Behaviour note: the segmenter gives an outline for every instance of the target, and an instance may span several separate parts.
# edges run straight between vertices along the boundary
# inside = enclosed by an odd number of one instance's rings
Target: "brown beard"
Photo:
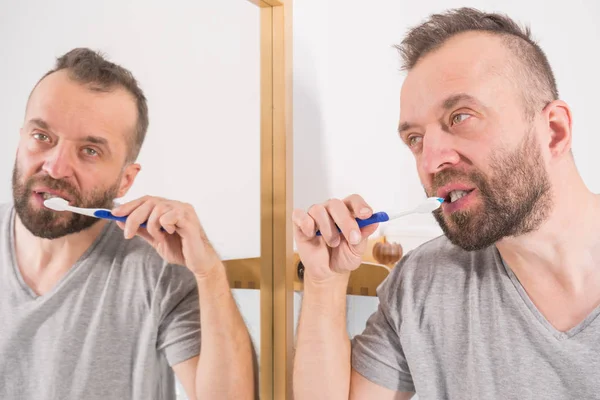
[[[433,212],[434,216],[442,229],[451,242],[468,251],[483,249],[494,244],[503,238],[522,235],[535,230],[546,220],[553,204],[549,177],[545,169],[539,146],[531,130],[525,136],[518,148],[513,153],[501,152],[495,153],[491,158],[490,166],[495,175],[488,178],[478,170],[466,173],[451,169],[443,170],[434,176],[433,189],[430,195],[435,195],[438,188],[457,180],[474,183],[483,202],[481,209],[460,211],[445,215],[441,208]]]
[[[39,175],[33,176],[23,182],[22,176],[15,162],[12,178],[13,200],[16,213],[23,224],[34,236],[47,239],[55,239],[87,229],[96,223],[98,219],[92,217],[66,212],[59,212],[43,208],[36,210],[30,204],[30,199],[32,195],[34,186],[42,186],[68,194],[71,200],[70,205],[87,208],[111,208],[118,192],[120,177],[115,184],[106,189],[97,189],[84,196],[80,193],[69,183],[63,180],[56,180],[47,175]]]

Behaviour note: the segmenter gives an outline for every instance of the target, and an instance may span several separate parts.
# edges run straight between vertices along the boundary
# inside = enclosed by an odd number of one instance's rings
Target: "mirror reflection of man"
[[[148,111],[145,97],[131,73],[91,50],[80,48],[63,55],[32,91],[28,102],[13,171],[13,203],[0,206],[0,321],[0,399],[170,399],[175,397],[174,371],[190,399],[240,399],[254,396],[250,337],[230,291],[224,266],[208,240],[193,208],[188,204],[156,197],[145,197],[119,206],[112,213],[128,217],[126,223],[109,222],[67,212],[55,212],[42,205],[45,198],[60,197],[77,207],[113,208],[113,200],[126,195],[141,167],[135,163],[148,127]],[[139,227],[148,220],[147,229]]]

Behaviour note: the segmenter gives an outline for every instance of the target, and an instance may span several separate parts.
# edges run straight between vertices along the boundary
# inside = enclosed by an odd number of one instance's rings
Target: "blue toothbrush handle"
[[[114,215],[108,211],[104,210],[98,210],[94,212],[94,215],[99,218],[117,221],[122,222],[126,222],[127,218],[127,216],[119,217]],[[146,228],[147,227],[147,223],[145,222],[140,225],[140,227]],[[161,227],[161,231],[165,232],[165,229]]]
[[[376,213],[375,213],[370,217],[366,219],[362,219],[356,218],[356,222],[358,223],[359,228],[363,228],[363,227],[377,223],[389,221],[389,215],[385,212],[378,212]],[[321,232],[317,230],[316,235],[317,236],[321,236]],[[340,228],[336,226],[339,232],[341,232]]]

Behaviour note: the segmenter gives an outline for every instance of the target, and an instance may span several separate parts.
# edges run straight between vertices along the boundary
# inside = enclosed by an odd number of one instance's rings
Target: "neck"
[[[100,234],[107,221],[100,220],[91,227],[80,232],[55,239],[44,239],[34,236],[22,223],[17,214],[15,221],[15,250],[18,264],[22,271],[30,275],[35,275],[51,269],[56,272],[68,270],[83,254]]]
[[[600,221],[600,196],[593,194],[588,190],[578,174],[572,174],[568,177],[561,177],[561,184],[554,184],[553,201],[553,207],[548,218],[537,230],[521,236],[506,238],[497,243],[497,248],[507,264],[520,279],[542,281],[548,279],[556,282],[566,290],[572,292],[579,292],[592,282],[598,282],[600,275],[600,234],[598,221]]]

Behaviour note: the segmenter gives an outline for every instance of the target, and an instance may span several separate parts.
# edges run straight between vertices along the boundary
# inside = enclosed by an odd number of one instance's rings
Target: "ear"
[[[121,180],[117,197],[118,198],[124,197],[133,184],[135,179],[137,175],[141,169],[141,165],[136,163],[132,163],[127,165],[124,170]]]
[[[569,106],[564,101],[556,100],[547,105],[544,109],[543,112],[547,119],[549,136],[548,147],[553,158],[557,158],[570,152],[572,143],[572,118]]]

